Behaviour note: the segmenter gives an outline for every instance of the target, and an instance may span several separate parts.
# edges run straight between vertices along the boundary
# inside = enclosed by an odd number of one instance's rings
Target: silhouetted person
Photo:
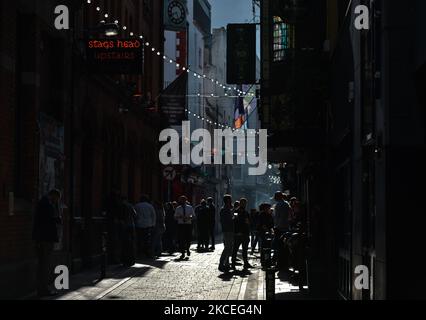
[[[189,257],[191,253],[190,249],[192,238],[192,222],[195,216],[193,208],[187,202],[186,196],[181,196],[179,199],[179,205],[175,211],[175,218],[178,224],[178,237],[181,255],[180,259],[182,260],[185,259],[185,255],[186,253]]]
[[[152,235],[156,222],[156,212],[154,208],[151,204],[147,195],[142,195],[140,203],[135,205],[135,210],[137,214],[136,225],[137,234],[138,242],[138,251],[139,255],[144,254],[151,259],[153,257],[152,246]]]
[[[274,222],[271,209],[271,205],[266,203],[264,203],[260,205],[259,210],[260,211],[258,219],[258,225],[257,225],[260,247],[261,255],[261,259],[263,262],[263,246],[265,242],[266,234],[273,234]]]
[[[289,231],[290,222],[290,213],[291,209],[289,204],[286,200],[286,196],[281,192],[276,192],[274,198],[276,202],[276,204],[274,208],[274,225],[276,232],[277,230],[279,234],[282,234]]]
[[[286,200],[286,196],[282,192],[279,191],[275,193],[274,198],[276,202],[274,209],[274,236],[273,245],[274,253],[273,261],[277,262],[277,266],[281,269],[285,269],[288,263],[284,254],[284,250],[281,239],[283,235],[289,231],[290,224],[291,210],[289,203]]]
[[[219,267],[219,271],[224,272],[228,272],[230,268],[229,262],[229,258],[233,255],[234,237],[234,215],[232,201],[232,197],[229,195],[225,195],[223,199],[224,204],[220,212],[220,221],[222,229],[223,234],[223,238],[224,248],[220,258]]]
[[[216,217],[216,208],[213,201],[213,198],[209,197],[207,200],[207,204],[208,222],[208,229],[209,241],[211,238],[211,243],[212,243],[211,247],[209,249],[212,251],[216,250],[215,249],[215,237]]]
[[[36,250],[38,262],[37,273],[37,292],[40,297],[53,295],[57,293],[49,288],[49,280],[52,270],[51,260],[54,244],[59,242],[58,231],[58,226],[61,222],[59,208],[59,204],[61,197],[61,192],[58,190],[51,190],[48,194],[39,201],[36,208],[34,217],[33,234],[33,239],[36,244]]]
[[[250,240],[250,235],[249,214],[246,210],[247,200],[243,198],[240,201],[239,207],[234,214],[234,232],[235,232],[233,253],[232,260],[232,268],[235,269],[237,254],[240,246],[242,246],[242,253],[244,264],[244,269],[246,270],[252,267],[248,260],[248,248]]]
[[[199,252],[208,251],[209,235],[209,221],[207,203],[205,199],[202,199],[199,205],[195,209],[195,213],[197,228],[197,243],[198,241],[197,249]]]

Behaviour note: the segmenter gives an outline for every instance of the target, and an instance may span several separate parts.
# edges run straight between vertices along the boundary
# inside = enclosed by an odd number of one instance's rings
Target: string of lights
[[[229,86],[222,83],[216,79],[209,77],[205,74],[201,74],[193,70],[188,66],[182,66],[174,59],[169,57],[154,47],[147,41],[143,44],[148,48],[151,48],[151,52],[158,56],[162,56],[163,60],[175,65],[177,69],[186,72],[191,75],[195,78],[210,81],[215,85],[225,90],[225,97],[230,96],[234,97],[227,92],[232,91],[236,92],[235,97],[242,97],[249,96],[253,97],[256,95],[254,93],[246,92],[241,90],[236,87]],[[142,35],[137,35],[132,31],[128,30],[127,26],[123,25],[121,29],[128,32],[130,37],[137,37],[142,40],[146,38]],[[107,12],[104,13],[101,7],[96,5],[96,11],[106,19],[110,19],[113,20]],[[85,0],[88,5],[94,4],[95,0]],[[113,23],[119,26],[119,20],[115,19]]]
[[[230,124],[225,124],[213,121],[201,115],[194,113],[187,109],[185,109],[185,112],[189,114],[188,115],[192,117],[200,120],[211,125],[217,126],[219,128],[226,129],[230,129],[233,131],[237,132],[241,132],[245,131],[259,135],[261,131],[257,131],[253,129],[236,129],[229,125]]]

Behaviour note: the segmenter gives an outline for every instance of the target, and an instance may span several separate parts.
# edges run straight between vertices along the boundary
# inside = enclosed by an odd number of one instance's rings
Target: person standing
[[[222,229],[223,234],[223,238],[224,248],[220,258],[219,267],[219,271],[227,273],[230,269],[229,260],[233,253],[234,239],[234,217],[232,201],[232,197],[229,195],[225,195],[223,199],[224,204],[220,212],[220,221]]]
[[[216,214],[216,208],[214,204],[212,196],[207,199],[207,204],[208,222],[207,220],[208,226],[208,233],[209,239],[208,237],[207,247],[210,239],[211,239],[212,244],[210,248],[208,249],[211,251],[215,251],[215,244]]]
[[[191,254],[190,250],[190,246],[192,241],[192,222],[195,216],[194,212],[193,207],[188,204],[186,195],[179,198],[179,205],[175,211],[175,218],[177,221],[178,227],[177,232],[178,230],[178,237],[181,255],[180,260],[185,259],[185,253],[189,257]]]
[[[274,222],[271,210],[271,205],[267,203],[264,203],[260,205],[259,210],[260,211],[258,219],[258,226],[257,224],[261,256],[261,261],[264,261],[264,255],[263,246],[265,242],[266,236],[268,234],[273,235]]]
[[[152,235],[153,229],[156,223],[156,213],[155,209],[151,204],[147,195],[142,195],[140,203],[135,205],[135,210],[137,215],[136,222],[136,229],[138,241],[138,253],[140,257],[143,254],[151,259],[153,257],[152,246]]]
[[[195,212],[197,232],[197,240],[198,244],[197,247],[197,251],[204,252],[208,250],[209,237],[208,218],[208,211],[206,199],[202,199],[199,205],[195,208]]]
[[[286,200],[286,196],[280,191],[276,192],[274,198],[276,202],[274,209],[274,227],[277,235],[281,236],[283,234],[289,231],[290,221],[290,213],[291,209],[289,204]]]
[[[240,246],[242,246],[242,253],[244,264],[244,271],[252,267],[248,260],[248,248],[250,240],[250,231],[249,214],[246,210],[247,203],[247,199],[244,198],[240,200],[239,208],[234,214],[234,232],[235,232],[233,253],[232,260],[232,268],[236,270],[237,254]]]
[[[276,204],[274,208],[274,239],[272,245],[275,253],[273,259],[277,264],[279,268],[285,269],[288,262],[286,258],[283,246],[281,240],[282,236],[289,231],[290,224],[291,210],[289,203],[286,201],[286,197],[281,191],[276,192],[274,197]]]
[[[52,270],[51,261],[54,245],[54,244],[59,242],[58,230],[58,226],[61,222],[59,211],[59,205],[61,197],[61,191],[54,189],[49,192],[47,196],[43,197],[38,203],[35,211],[33,229],[33,239],[36,245],[36,250],[38,262],[37,271],[37,292],[39,297],[56,295],[55,291],[49,289],[49,279]]]

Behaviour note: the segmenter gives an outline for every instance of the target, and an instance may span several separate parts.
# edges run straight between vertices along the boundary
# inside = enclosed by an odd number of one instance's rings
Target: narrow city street
[[[359,0],[29,0],[0,2],[0,300],[154,300],[202,304],[206,301],[252,301],[244,305],[272,305],[270,301],[317,300],[355,301],[426,299],[426,277],[419,253],[424,251],[422,236],[426,222],[424,194],[426,174],[426,0]]]
[[[224,245],[217,245],[215,252],[203,253],[197,253],[193,245],[190,259],[186,261],[177,261],[178,254],[171,256],[164,256],[156,260],[146,260],[140,261],[130,269],[116,266],[108,269],[107,278],[96,283],[95,279],[100,274],[96,272],[81,274],[70,278],[70,286],[71,290],[54,298],[60,300],[265,300],[264,280],[265,274],[261,269],[259,264],[260,260],[256,258],[258,254],[250,255],[252,265],[256,268],[246,272],[242,271],[242,266],[236,266],[240,271],[224,275],[217,270],[219,258]]]
[[[139,260],[137,264],[129,268],[118,266],[109,266],[105,279],[99,280],[99,269],[71,276],[70,281],[70,289],[54,297],[44,300],[185,300],[220,300],[261,301],[266,300],[266,293],[265,272],[261,268],[258,250],[248,256],[254,268],[249,271],[243,271],[241,266],[237,266],[238,271],[227,274],[220,273],[217,269],[219,259],[224,245],[219,244],[214,252],[198,253],[193,245],[191,251],[191,258],[186,261],[177,261],[179,254],[164,256],[156,260]],[[299,300],[305,297],[295,285],[284,279],[278,274],[275,280],[275,292],[277,300]]]

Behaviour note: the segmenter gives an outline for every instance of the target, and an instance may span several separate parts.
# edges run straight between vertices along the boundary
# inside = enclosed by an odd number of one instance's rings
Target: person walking
[[[33,229],[33,240],[35,241],[37,258],[38,262],[37,269],[37,293],[39,297],[56,295],[55,291],[49,289],[49,279],[53,272],[51,262],[54,244],[59,242],[58,229],[58,225],[61,224],[61,219],[59,213],[59,205],[61,197],[61,192],[55,189],[50,191],[47,196],[43,197],[38,203],[35,211]]]
[[[153,229],[156,223],[156,213],[155,209],[151,204],[148,195],[143,195],[139,203],[135,205],[135,209],[137,216],[136,223],[136,227],[138,247],[138,253],[140,257],[144,255],[149,258],[153,258],[152,245],[152,235]]]
[[[224,248],[221,255],[219,265],[219,271],[227,273],[230,269],[229,260],[233,253],[234,239],[234,215],[232,201],[232,197],[229,195],[225,195],[223,199],[224,204],[220,212],[220,221],[222,229],[223,234],[223,238]]]
[[[234,243],[232,261],[232,269],[236,270],[237,254],[240,246],[242,246],[242,255],[244,263],[244,271],[252,267],[248,260],[248,248],[250,240],[250,229],[249,214],[246,210],[247,203],[247,199],[244,198],[240,200],[239,208],[234,214],[234,233],[235,231]]]
[[[211,251],[215,251],[215,244],[216,214],[216,208],[212,197],[207,198],[207,206],[208,222],[207,220],[208,228],[208,236],[209,236],[207,244],[208,245],[210,238],[212,244],[210,248],[208,249]]]
[[[190,250],[190,246],[192,241],[192,222],[195,216],[194,210],[192,206],[187,203],[187,197],[182,195],[179,199],[179,205],[175,211],[175,219],[177,220],[178,228],[177,230],[181,256],[179,260],[185,260],[185,253],[189,257],[191,254]]]
[[[204,252],[208,251],[209,235],[209,221],[207,203],[205,199],[202,199],[199,205],[195,208],[195,213],[197,228],[197,243],[198,241],[197,250],[199,252]]]

